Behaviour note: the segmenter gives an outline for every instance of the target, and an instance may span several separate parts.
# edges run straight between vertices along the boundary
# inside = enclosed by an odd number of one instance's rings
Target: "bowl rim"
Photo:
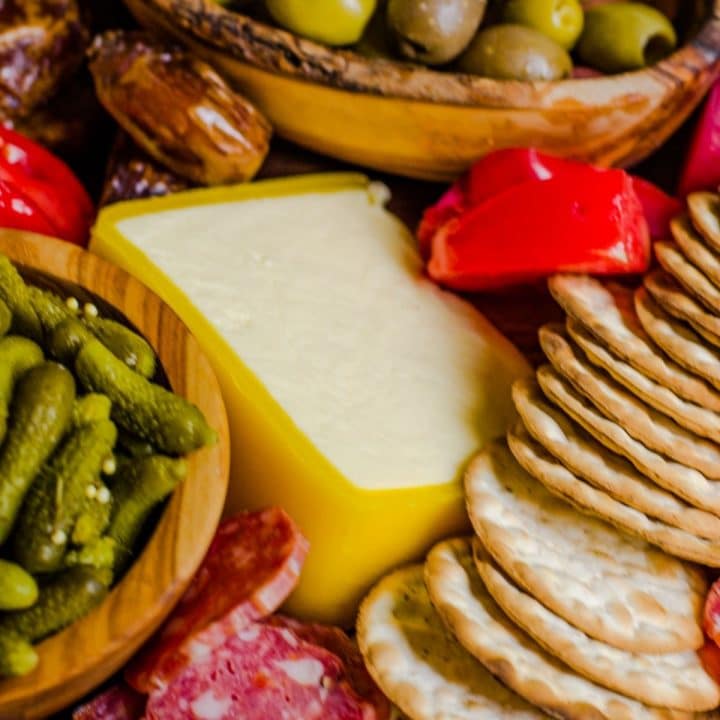
[[[144,12],[152,14],[167,28],[181,29],[198,42],[214,50],[220,50],[237,60],[268,72],[284,75],[334,89],[398,99],[457,105],[481,105],[497,109],[554,107],[560,99],[578,105],[613,105],[621,98],[624,102],[640,98],[649,84],[677,86],[676,76],[697,75],[703,71],[720,68],[720,0],[713,0],[712,12],[694,39],[654,66],[633,72],[599,77],[537,82],[505,81],[458,73],[444,72],[400,61],[365,57],[351,50],[326,46],[226,8],[214,0],[129,0],[130,6],[141,4]]]
[[[39,668],[24,677],[0,680],[0,718],[16,720],[28,717],[43,717],[72,703],[117,671],[160,625],[188,587],[215,534],[224,506],[229,480],[229,434],[227,417],[218,381],[207,357],[186,325],[161,298],[117,266],[74,245],[37,234],[0,229],[0,251],[16,263],[45,275],[76,284],[104,301],[129,320],[152,344],[170,384],[201,409],[218,434],[218,444],[188,455],[188,477],[173,494],[139,557],[100,605],[89,614],[38,645]]]

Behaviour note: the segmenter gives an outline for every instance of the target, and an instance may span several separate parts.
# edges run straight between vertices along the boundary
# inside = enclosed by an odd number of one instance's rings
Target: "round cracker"
[[[702,236],[697,233],[688,216],[684,215],[671,220],[671,232],[683,255],[709,279],[716,287],[720,287],[720,257],[709,247]]]
[[[720,197],[717,193],[705,192],[698,192],[689,194],[687,201],[692,224],[702,236],[710,247],[720,253]]]
[[[644,287],[640,287],[635,294],[635,307],[639,320],[650,337],[660,347],[674,360],[711,383],[717,388],[720,388],[720,352],[706,344],[700,336],[687,325],[668,314],[655,302]]]
[[[712,346],[716,348],[720,348],[720,336],[716,335],[704,328],[700,325],[692,321],[688,322],[692,328]]]
[[[711,540],[720,540],[720,518],[713,514],[697,509],[649,480],[624,458],[603,446],[564,413],[548,403],[534,379],[521,379],[514,384],[512,390],[514,403],[529,434],[570,471],[617,500],[667,524]]]
[[[512,582],[491,560],[479,543],[475,542],[473,550],[476,567],[487,589],[501,609],[523,630],[548,652],[591,681],[644,703],[690,711],[702,711],[714,709],[720,702],[720,689],[704,670],[695,651],[658,655],[646,655],[619,650],[592,639],[548,610],[533,598],[515,586]]]
[[[720,317],[708,312],[686,292],[672,276],[663,270],[656,270],[645,276],[643,282],[645,287],[658,304],[670,314],[680,319],[692,323],[695,328],[700,328],[716,336],[720,336]]]
[[[556,275],[549,280],[549,287],[556,300],[570,316],[579,322],[614,354],[660,384],[671,389],[681,397],[713,410],[720,412],[720,392],[703,380],[672,361],[654,345],[640,324],[634,310],[633,290],[611,283],[602,283],[598,280],[587,276],[569,275]]]
[[[654,244],[655,254],[660,264],[685,290],[688,294],[707,308],[712,313],[720,313],[720,290],[696,267],[688,260],[675,243],[658,241]]]
[[[601,413],[565,379],[550,366],[543,366],[537,370],[537,379],[545,396],[564,411],[607,448],[625,457],[644,475],[668,491],[677,495],[696,507],[720,516],[720,483],[710,480],[698,471],[671,460],[649,449],[633,438],[621,427]]]
[[[508,444],[515,458],[527,473],[540,482],[551,492],[581,511],[595,516],[626,533],[640,538],[660,548],[669,554],[682,559],[712,567],[720,567],[720,543],[700,538],[693,534],[654,519],[614,499],[608,494],[581,480],[545,451],[543,447],[531,438],[525,427],[521,425],[508,433]]]
[[[683,428],[671,418],[657,411],[624,389],[605,374],[591,365],[569,341],[562,326],[547,325],[540,329],[540,342],[543,350],[554,367],[582,393],[607,417],[615,421],[633,437],[647,447],[701,472],[711,479],[720,480],[720,446]]]
[[[454,539],[436,545],[429,553],[425,568],[425,579],[431,599],[446,623],[463,645],[505,683],[524,697],[556,717],[572,720],[629,718],[674,716],[674,712],[646,706],[593,683],[577,674],[542,649],[533,639],[510,620],[494,600],[480,577],[473,556],[473,545],[478,546],[478,552],[484,552],[476,538],[474,542],[467,539]]]
[[[360,608],[357,629],[357,640],[369,672],[380,688],[400,710],[414,720],[490,720],[501,719],[532,720],[545,716],[498,682],[491,673],[460,645],[446,628],[431,603],[424,582],[424,569],[421,564],[396,571],[382,579],[366,597]]]
[[[555,613],[596,639],[629,651],[651,653],[676,652],[695,649],[703,644],[703,636],[699,620],[707,584],[697,569],[672,557],[637,539],[623,535],[606,523],[581,513],[549,492],[522,469],[504,442],[490,443],[472,462],[465,481],[467,507],[474,529],[496,562],[523,588]]]
[[[632,366],[618,359],[610,353],[588,332],[576,321],[569,318],[566,327],[569,334],[583,352],[589,361],[606,372],[617,382],[641,400],[674,420],[683,427],[701,436],[720,443],[720,414],[683,399],[669,389],[647,377]]]

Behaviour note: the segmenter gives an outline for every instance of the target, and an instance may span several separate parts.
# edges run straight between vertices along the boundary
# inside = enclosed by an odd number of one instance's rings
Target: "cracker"
[[[687,201],[691,219],[695,228],[703,237],[709,246],[720,253],[720,197],[717,193],[705,192],[697,192],[689,194]]]
[[[708,346],[700,336],[687,325],[668,314],[654,301],[645,288],[641,287],[635,293],[635,306],[638,317],[645,330],[655,343],[677,362],[720,389],[720,351]]]
[[[687,293],[707,308],[710,312],[715,314],[720,313],[720,290],[696,267],[687,259],[675,243],[667,242],[655,242],[654,247],[656,256],[660,264],[684,289]]]
[[[657,411],[627,391],[589,363],[576,348],[569,342],[562,326],[548,325],[540,329],[540,340],[542,348],[556,370],[572,383],[575,388],[586,396],[607,417],[615,421],[633,437],[647,447],[699,471],[714,480],[720,479],[720,446],[700,437],[677,424],[673,419]]]
[[[646,288],[657,303],[667,312],[675,317],[692,323],[695,328],[700,328],[716,336],[720,336],[720,317],[708,312],[685,291],[671,275],[661,270],[656,270],[645,276],[643,281]]]
[[[400,710],[414,720],[494,720],[498,718],[532,720],[545,716],[502,685],[474,657],[464,650],[446,628],[431,603],[425,586],[423,565],[417,565],[394,572],[382,579],[364,600],[360,609],[357,628],[357,640],[368,670],[380,688]]]
[[[589,276],[557,275],[549,280],[549,287],[554,297],[567,313],[586,328],[614,354],[660,384],[671,389],[682,398],[720,412],[720,392],[703,380],[672,361],[654,345],[639,322],[634,309],[633,291],[612,283],[603,283]]]
[[[712,567],[720,567],[720,543],[700,538],[693,534],[654,519],[614,499],[608,494],[595,488],[573,474],[532,439],[522,424],[508,432],[508,442],[513,455],[527,473],[540,482],[551,492],[583,512],[593,515],[626,533],[640,538],[660,548],[669,554],[682,559]]]
[[[650,406],[674,419],[681,426],[693,432],[716,442],[720,442],[720,414],[683,399],[664,386],[647,377],[630,365],[618,359],[610,353],[588,332],[576,321],[569,318],[566,327],[570,335],[591,363],[607,372],[614,380]]]
[[[612,526],[581,513],[549,492],[522,469],[504,442],[495,441],[474,459],[466,474],[466,499],[471,522],[483,544],[497,562],[519,585],[554,612],[595,639],[632,652],[661,653],[697,649],[703,642],[700,618],[707,583],[697,568],[673,558],[642,541],[620,534]]]
[[[557,717],[572,720],[654,717],[666,717],[669,712],[654,708],[650,708],[586,680],[543,650],[539,645],[508,618],[493,599],[480,577],[473,558],[472,543],[469,539],[454,539],[436,545],[428,556],[425,568],[425,578],[430,597],[443,619],[463,645],[507,685],[531,702]]]
[[[625,457],[645,476],[667,490],[677,495],[696,507],[720,516],[720,483],[710,480],[698,471],[683,465],[650,450],[633,438],[615,422],[606,418],[583,396],[579,393],[550,366],[543,366],[537,370],[537,379],[546,397],[563,410],[604,446]]]
[[[688,711],[702,711],[714,709],[720,702],[720,689],[706,673],[695,651],[660,655],[646,655],[622,651],[592,639],[557,616],[520,589],[494,564],[480,544],[475,542],[474,549],[476,567],[487,589],[501,609],[523,630],[553,656],[561,660],[581,675],[598,684],[650,705],[672,707]]]
[[[688,216],[684,215],[671,220],[671,232],[683,255],[705,275],[715,286],[720,287],[720,257],[708,245],[702,236],[697,233]]]
[[[701,336],[712,346],[716,348],[720,348],[720,337],[714,333],[704,328],[696,322],[690,321],[689,324],[692,328],[697,333]]]
[[[522,378],[513,385],[513,400],[525,426],[532,437],[574,474],[619,501],[667,524],[711,540],[720,541],[720,517],[693,507],[648,479],[623,457],[606,448],[561,411],[547,402],[535,380]]]

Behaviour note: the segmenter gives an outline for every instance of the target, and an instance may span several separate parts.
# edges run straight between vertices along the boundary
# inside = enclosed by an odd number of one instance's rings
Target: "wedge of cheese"
[[[468,527],[460,478],[469,457],[489,439],[504,432],[513,415],[509,385],[530,370],[521,356],[472,306],[427,282],[409,230],[379,204],[365,176],[325,175],[186,193],[168,198],[114,205],[100,214],[91,249],[128,270],[160,295],[181,316],[204,346],[220,378],[231,426],[232,477],[227,511],[280,504],[294,517],[312,543],[300,586],[290,601],[290,611],[319,620],[351,625],[358,601],[373,582],[392,567],[423,555],[433,541]]]

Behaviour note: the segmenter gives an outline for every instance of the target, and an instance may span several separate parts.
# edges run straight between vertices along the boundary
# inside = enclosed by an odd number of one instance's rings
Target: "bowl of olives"
[[[279,134],[310,149],[360,165],[422,179],[450,180],[488,151],[502,147],[535,145],[547,151],[608,165],[628,166],[650,154],[689,116],[720,72],[720,0],[355,0],[125,0],[141,23],[178,39],[213,64],[252,99],[272,121]]]

